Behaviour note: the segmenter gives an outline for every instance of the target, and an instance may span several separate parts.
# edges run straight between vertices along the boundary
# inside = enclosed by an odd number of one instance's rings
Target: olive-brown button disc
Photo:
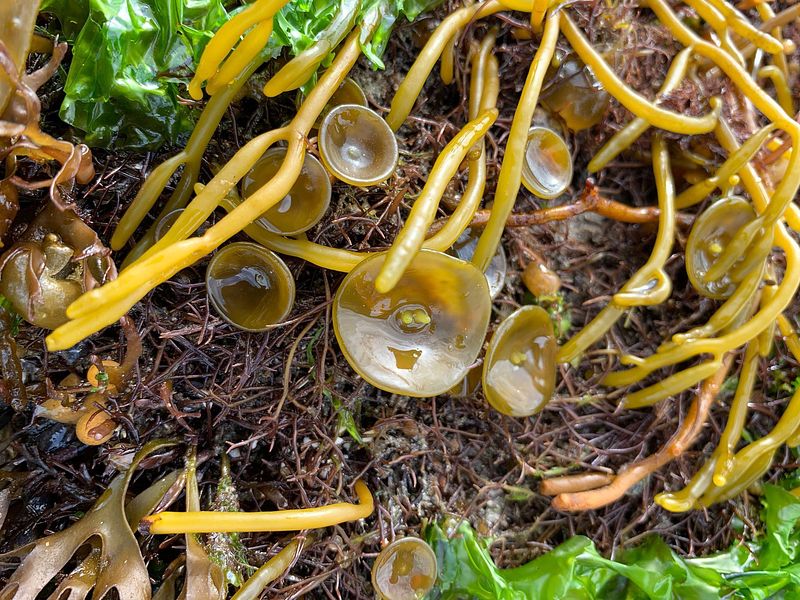
[[[524,306],[505,319],[490,340],[484,363],[483,386],[485,396],[490,405],[503,414],[516,417],[528,416],[540,411],[551,398],[555,387],[557,346],[551,319],[545,310],[537,306]]]
[[[366,381],[383,390],[408,396],[427,397],[444,393],[462,379],[479,354],[488,325],[491,306],[487,282],[482,272],[471,264],[440,252],[424,250],[417,254],[395,287],[388,293],[377,293],[374,282],[386,258],[386,252],[365,259],[345,277],[334,298],[333,314],[335,332],[342,351],[349,363]]]
[[[327,114],[320,127],[318,141],[320,156],[326,168],[338,179],[355,186],[367,186],[379,183],[389,178],[395,170],[399,157],[397,142],[394,134],[386,122],[376,113],[367,107],[355,104],[344,104],[336,107]]]
[[[396,540],[383,549],[376,559],[371,572],[371,577],[374,590],[380,600],[417,600],[426,596],[431,590],[437,578],[437,563],[435,554],[429,545],[421,539],[413,537],[404,537]]]
[[[208,265],[206,276],[207,291],[212,305],[222,318],[237,328],[249,331],[263,331],[280,323],[289,313],[294,303],[295,285],[292,275],[285,263],[275,254],[263,246],[249,242],[236,242],[226,246],[216,253]]]
[[[686,272],[694,288],[702,295],[716,299],[724,299],[730,296],[738,285],[726,274],[716,281],[708,281],[705,276],[707,272],[740,228],[754,220],[758,216],[750,203],[742,197],[732,196],[718,201],[708,208],[696,219],[687,241],[685,254]]]

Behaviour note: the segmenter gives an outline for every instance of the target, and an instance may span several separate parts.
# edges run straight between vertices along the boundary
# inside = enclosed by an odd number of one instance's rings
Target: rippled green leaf
[[[800,598],[800,499],[776,486],[765,485],[763,499],[765,532],[746,544],[737,543],[729,551],[702,558],[683,559],[656,536],[648,537],[643,544],[623,552],[613,560],[602,557],[588,537],[576,536],[545,554],[515,569],[499,569],[492,560],[485,541],[478,537],[468,523],[448,519],[441,523],[430,525],[425,532],[426,539],[435,551],[439,565],[439,578],[430,598],[439,599],[471,598],[482,600],[708,600],[723,598],[755,600]]]

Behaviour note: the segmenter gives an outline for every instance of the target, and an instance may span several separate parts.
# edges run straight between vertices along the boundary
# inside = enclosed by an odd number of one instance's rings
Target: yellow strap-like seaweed
[[[414,257],[422,247],[426,232],[434,220],[437,207],[445,189],[469,151],[486,133],[497,117],[498,109],[492,108],[487,110],[466,125],[447,145],[437,159],[428,176],[425,186],[413,206],[404,226],[398,234],[375,280],[375,288],[380,293],[387,293],[395,286]]]
[[[390,111],[385,120],[393,131],[397,131],[411,112],[412,108],[435,64],[442,54],[446,45],[461,29],[474,19],[490,15],[503,9],[503,5],[497,0],[486,0],[488,1],[459,9],[448,15],[436,29],[418,55],[412,66],[399,86],[391,103]]]
[[[507,140],[505,151],[500,169],[491,216],[477,244],[472,261],[480,270],[485,270],[496,253],[507,219],[513,208],[521,183],[521,178],[528,133],[546,72],[554,54],[559,31],[558,27],[559,19],[558,14],[552,13],[547,17],[541,42],[529,69]]]
[[[715,126],[721,106],[720,98],[712,98],[710,102],[712,109],[708,114],[702,117],[690,117],[662,108],[626,85],[606,62],[565,12],[561,12],[561,29],[572,47],[584,63],[591,67],[598,80],[608,92],[636,116],[645,119],[649,124],[671,132],[692,135],[710,132]]]
[[[597,172],[622,152],[629,147],[650,127],[650,123],[644,118],[636,117],[627,125],[612,136],[595,155],[590,161],[587,168],[590,173]],[[692,49],[688,47],[680,51],[673,60],[655,100],[656,104],[678,87],[684,78],[691,60]]]
[[[283,198],[289,191],[299,175],[305,154],[305,135],[311,128],[326,104],[344,79],[360,55],[360,31],[356,30],[348,38],[332,64],[309,95],[285,133],[289,142],[286,158],[279,172],[268,182],[201,236],[176,242],[141,259],[129,267],[115,280],[102,287],[87,292],[68,307],[67,314],[71,320],[54,331],[47,338],[48,348],[67,348],[96,331],[114,322],[123,315],[149,290],[170,278],[173,274],[197,261],[248,225]],[[259,156],[245,145],[226,165],[243,173],[250,169]],[[212,211],[237,181],[221,181],[220,171],[203,191],[213,186],[220,194],[203,201],[205,209],[213,204]],[[254,154],[252,163],[243,168],[236,161],[242,151]],[[187,219],[184,223],[184,231],[190,229],[191,222]],[[189,214],[197,218],[198,210]]]
[[[198,64],[194,77],[190,82],[188,88],[191,97],[197,100],[202,98],[201,84],[212,78],[218,71],[223,62],[239,41],[240,36],[252,27],[272,18],[289,0],[257,0],[221,26],[206,46]],[[245,64],[254,59],[261,49],[249,44],[247,57],[241,53],[235,59]],[[228,83],[218,80],[217,83],[220,87]]]
[[[674,239],[675,225],[674,188],[667,146],[660,134],[653,138],[652,157],[657,189],[659,212],[659,227],[653,249],[647,261],[625,284],[609,305],[602,310],[588,325],[559,348],[556,357],[559,362],[570,362],[606,333],[624,312],[625,307],[657,303],[666,299],[672,288],[663,268],[670,254]]]

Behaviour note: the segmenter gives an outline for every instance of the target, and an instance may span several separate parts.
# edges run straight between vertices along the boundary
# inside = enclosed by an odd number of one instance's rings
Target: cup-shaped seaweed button
[[[398,160],[398,146],[394,134],[384,120],[376,113],[367,107],[355,104],[344,104],[336,107],[328,113],[321,125],[318,140],[320,155],[325,166],[336,178],[355,186],[367,186],[379,183],[389,178],[394,171]]]
[[[551,398],[554,390],[556,374],[556,352],[557,348],[552,321],[545,310],[537,306],[525,306],[516,311],[503,321],[490,340],[484,363],[483,386],[485,396],[490,405],[498,411],[509,416],[522,417],[534,414],[542,409]]]
[[[266,226],[273,231],[286,235],[292,235],[306,231],[318,223],[327,211],[330,204],[331,194],[331,186],[330,179],[324,167],[315,157],[307,153],[299,176],[289,192],[280,202],[262,214],[261,218]],[[245,200],[274,177],[279,171],[287,153],[286,148],[274,148],[267,151],[244,177],[241,184],[242,195]]]
[[[541,96],[542,104],[560,116],[571,131],[579,131],[593,126],[601,121],[610,103],[610,96],[597,80],[589,67],[585,65],[576,56],[570,55],[563,60],[554,76],[548,83]]]
[[[485,272],[491,298],[494,299],[502,289],[505,284],[507,269],[507,259],[505,251],[502,245],[499,244],[496,252]],[[471,228],[467,228],[461,235],[453,245],[449,253],[465,261],[470,261],[473,257],[479,236],[479,232]]]
[[[722,253],[735,234],[744,226],[753,221],[757,216],[751,204],[741,197],[732,196],[720,200],[707,209],[697,218],[688,238],[685,253],[686,271],[691,283],[700,294],[715,299],[724,299],[730,296],[736,288],[736,284],[731,278],[729,273],[724,274],[721,278],[711,281],[706,278],[706,274],[711,266]]]
[[[477,365],[468,370],[468,371],[464,378],[448,391],[448,395],[460,398],[469,397],[476,393],[480,388],[482,375],[482,365]]]
[[[7,249],[0,259],[0,292],[26,321],[40,327],[54,329],[67,322],[66,308],[85,291],[96,285],[104,283],[109,275],[116,272],[114,265],[96,234],[71,210],[59,210],[53,205],[47,205],[31,222],[19,240]]]
[[[396,285],[387,294],[375,291],[375,280],[386,258],[385,252],[367,258],[345,277],[335,296],[333,309],[334,327],[342,352],[355,371],[371,384],[385,391],[417,397],[426,397],[445,393],[462,379],[476,359],[483,343],[489,320],[491,304],[486,277],[471,264],[445,254],[423,249],[413,260]]]
[[[326,105],[322,112],[322,118],[334,108],[341,105],[350,104],[364,106],[368,106],[368,102],[365,94],[360,85],[350,78],[345,78],[334,93]]]
[[[569,147],[564,139],[558,132],[551,128],[542,126],[534,126],[529,130],[522,170],[522,182],[528,190],[538,197],[548,199],[557,197],[563,193],[571,182],[573,174],[573,164]]]
[[[337,106],[348,104],[355,104],[363,106],[367,106],[368,102],[365,93],[359,84],[350,78],[345,78],[331,98],[328,104],[331,108]]]
[[[72,276],[71,268],[74,249],[68,246],[55,234],[48,233],[41,242],[20,242],[11,247],[7,253],[0,274],[0,293],[8,299],[18,313],[27,321],[39,327],[54,329],[67,321],[66,309],[83,291],[80,280]]]
[[[417,600],[426,596],[433,586],[437,577],[437,563],[435,554],[429,545],[423,540],[413,537],[404,537],[396,540],[384,548],[377,557],[371,572],[371,577],[374,590],[380,600]]]
[[[156,242],[162,239],[184,211],[183,207],[171,211],[166,214],[157,221],[153,233],[154,239]]]
[[[233,326],[246,331],[262,331],[278,324],[288,315],[294,303],[295,285],[293,277],[285,263],[271,251],[257,244],[248,242],[236,242],[225,247],[214,256],[208,266],[206,276],[207,291],[211,303],[220,316]]]

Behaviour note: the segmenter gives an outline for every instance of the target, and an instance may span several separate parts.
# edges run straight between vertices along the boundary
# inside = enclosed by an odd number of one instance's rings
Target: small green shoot
[[[795,376],[795,371],[784,360],[780,360],[774,369],[770,369],[770,383],[767,389],[770,396],[793,395],[800,385],[800,375]]]
[[[341,433],[345,431],[349,434],[351,438],[359,444],[363,444],[363,439],[356,424],[353,414],[348,408],[344,406],[339,398],[335,396],[328,390],[324,388],[323,392],[324,396],[330,401],[333,408],[337,414],[337,433]]]
[[[735,393],[738,385],[739,379],[738,375],[734,375],[726,378],[721,387],[720,391],[720,395],[729,395]]]
[[[506,500],[513,502],[526,502],[533,498],[536,494],[531,489],[519,486],[508,485],[504,485],[503,489],[506,493]]]
[[[320,326],[318,329],[313,332],[311,337],[306,346],[305,352],[306,360],[307,364],[312,368],[315,364],[316,360],[314,354],[314,349],[316,345],[324,330],[324,326]]]
[[[570,307],[566,301],[563,293],[559,291],[551,295],[535,296],[529,292],[525,292],[524,302],[528,304],[532,304],[540,306],[546,310],[553,322],[554,330],[557,339],[564,340],[567,336],[572,326]]]
[[[10,323],[10,332],[13,338],[19,334],[19,326],[23,319],[15,310],[9,300],[2,295],[0,295],[0,310],[5,310],[11,316]]]

